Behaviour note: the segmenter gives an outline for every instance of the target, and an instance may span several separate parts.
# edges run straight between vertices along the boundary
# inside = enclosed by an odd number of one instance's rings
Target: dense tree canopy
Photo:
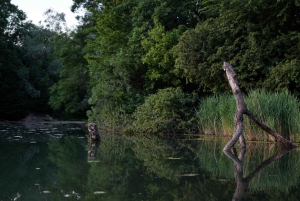
[[[28,32],[29,25],[24,22],[26,15],[14,5],[10,4],[10,0],[5,0],[0,3],[0,60],[0,119],[9,118],[14,118],[12,117],[20,118],[28,106],[26,104],[26,97],[24,92],[19,86],[20,79],[19,76],[20,69],[22,69],[24,65],[23,66],[21,55],[21,48],[16,44],[20,44],[23,36]]]
[[[130,0],[110,1],[73,0],[72,11],[85,10],[84,16],[78,18],[80,25],[74,30],[65,32],[59,27],[65,15],[48,11],[47,26],[37,26],[25,21],[25,14],[7,0],[1,3],[1,19],[0,23],[1,45],[0,64],[1,88],[1,118],[18,118],[35,110],[29,106],[40,103],[37,112],[43,113],[55,110],[57,114],[78,115],[83,117],[87,110],[90,121],[95,121],[106,127],[115,127],[122,128],[136,120],[132,115],[148,96],[155,93],[159,90],[172,87],[179,88],[185,93],[195,93],[201,96],[214,93],[223,93],[230,91],[222,67],[222,62],[227,61],[233,65],[238,75],[240,86],[243,90],[261,88],[273,91],[286,89],[299,96],[300,86],[299,82],[300,70],[299,60],[300,28],[300,5],[297,0],[281,1],[252,1],[248,0],[238,1],[200,1],[196,0],[178,1],[147,0],[143,1]],[[10,110],[6,109],[9,105],[14,105]]]

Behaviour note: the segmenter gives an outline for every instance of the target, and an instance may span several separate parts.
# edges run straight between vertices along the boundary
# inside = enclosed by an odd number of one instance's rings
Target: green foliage
[[[26,15],[15,6],[8,1],[1,1],[0,8],[3,12],[0,24],[0,35],[1,39],[0,44],[1,49],[0,52],[0,94],[2,98],[0,104],[1,118],[6,119],[14,119],[18,120],[30,113],[51,113],[50,109],[47,105],[49,98],[49,87],[58,79],[57,72],[61,65],[57,57],[53,56],[54,48],[53,41],[54,37],[57,33],[41,25],[37,26],[25,21]]]
[[[220,134],[227,135],[233,133],[234,125],[233,119],[236,108],[236,103],[235,105],[234,97],[231,95],[213,95],[215,96],[208,97],[201,100],[200,103],[199,111],[198,116],[200,122],[202,133],[207,134]]]
[[[180,82],[179,78],[175,75],[173,71],[174,61],[172,51],[171,51],[174,45],[177,44],[179,36],[181,35],[184,29],[182,25],[177,29],[170,31],[165,31],[164,27],[160,24],[159,24],[158,20],[154,20],[155,26],[153,29],[149,30],[149,36],[143,40],[141,42],[143,48],[146,52],[142,59],[143,62],[149,65],[146,75],[149,80],[162,80],[167,85],[169,84],[178,85]]]
[[[282,75],[287,73],[277,70],[284,64],[292,59],[297,60],[299,56],[296,52],[299,44],[299,33],[295,31],[299,25],[299,17],[296,13],[300,10],[298,4],[292,2],[278,1],[275,3],[271,2],[251,1],[239,1],[235,2],[229,1],[216,2],[206,1],[200,1],[202,19],[195,28],[189,29],[183,34],[174,50],[176,58],[175,63],[176,72],[189,83],[198,83],[202,90],[216,92],[224,91],[227,87],[223,72],[221,66],[223,61],[227,61],[233,65],[238,76],[241,89],[267,87],[272,90],[283,87],[280,81],[274,83],[273,80],[279,80],[280,77],[285,76],[284,86],[293,91],[298,87],[296,79],[298,74],[297,67],[293,68],[293,75],[289,76]],[[294,15],[298,17],[291,17]]]
[[[54,42],[55,46],[55,53],[60,59],[62,66],[59,70],[59,80],[50,87],[50,96],[48,104],[56,111],[65,111],[67,114],[79,117],[85,117],[85,113],[88,108],[88,87],[89,77],[87,71],[87,62],[84,57],[85,52],[83,50],[86,43],[87,34],[82,30],[78,29],[77,32],[72,32],[68,34],[64,33],[57,35]]]
[[[125,112],[125,115],[130,114],[132,105],[125,105],[129,100],[131,95],[135,96],[136,90],[131,85],[134,79],[139,79],[136,72],[134,72],[135,67],[133,59],[128,54],[127,49],[128,35],[131,27],[131,23],[128,19],[132,2],[124,2],[121,4],[108,3],[108,5],[103,8],[106,11],[96,11],[94,13],[97,17],[97,25],[94,29],[94,34],[89,36],[87,41],[86,52],[86,58],[88,62],[88,69],[91,87],[91,96],[89,100],[89,104],[92,105],[92,110],[88,113],[89,119],[97,120],[96,122],[103,128],[115,128],[116,124],[113,122],[119,122],[120,116],[117,114]],[[121,121],[126,123],[126,118]]]
[[[23,35],[26,34],[28,26],[30,26],[30,23],[25,22],[26,16],[26,15],[23,11],[18,9],[18,7],[10,2],[10,0],[2,0],[0,4],[0,8],[1,12],[0,17],[0,31],[1,41],[6,42],[12,42],[17,43],[21,40]]]
[[[251,91],[248,98],[246,99],[249,110],[253,112],[253,114],[257,115],[260,120],[264,122],[276,131],[285,137],[289,139],[290,137],[293,141],[300,133],[300,126],[299,122],[300,118],[299,111],[299,101],[296,97],[285,90],[285,91],[273,93],[267,92],[264,90],[258,90],[256,91]]]
[[[44,23],[47,29],[57,33],[62,33],[64,27],[64,31],[68,31],[67,25],[66,24],[65,15],[64,13],[60,13],[55,11],[51,8],[49,8],[44,12],[44,16],[45,18]]]
[[[22,63],[19,56],[20,52],[13,44],[9,43],[5,44],[1,39],[0,44],[0,96],[2,97],[0,100],[0,119],[18,119],[23,117],[26,113],[29,107],[28,103],[28,99],[24,93],[19,87],[18,85],[20,81],[18,77],[18,69],[23,67]]]
[[[276,63],[276,65],[270,69],[270,77],[267,78],[265,82],[265,87],[274,90],[279,91],[289,89],[294,94],[298,96],[300,95],[297,89],[299,89],[300,85],[299,86],[300,74],[300,63],[298,58],[297,58],[295,59],[294,59],[283,61]]]
[[[194,96],[183,93],[181,89],[177,88],[167,88],[165,89],[158,90],[158,92],[147,97],[142,105],[137,108],[133,115],[134,119],[133,125],[131,129],[135,132],[146,133],[179,133],[196,132],[195,121],[193,109],[193,105],[196,100]]]
[[[101,104],[97,104],[88,111],[87,114],[91,122],[96,122],[99,128],[99,129],[104,130],[107,132],[120,132],[129,124],[131,124],[132,120],[132,119],[131,115],[126,112],[126,108],[122,105],[118,105],[114,103],[108,103],[104,102]]]
[[[258,119],[283,136],[295,141],[295,137],[299,135],[300,131],[299,116],[299,103],[297,98],[286,91],[273,93],[267,92],[264,90],[253,90],[244,98],[248,108]],[[199,113],[202,130],[203,133],[208,134],[227,135],[233,133],[234,125],[234,116],[236,109],[236,104],[232,95],[222,95],[202,99],[199,108]],[[244,134],[247,139],[265,139],[264,131],[258,127],[249,119],[245,116],[244,125]]]
[[[170,87],[179,87],[185,92],[201,95],[229,91],[228,83],[222,68],[222,62],[227,61],[235,67],[241,89],[264,89],[274,91],[286,89],[299,97],[300,86],[299,49],[300,40],[299,29],[299,19],[300,6],[298,1],[229,1],[199,1],[189,0],[183,1],[163,0],[133,0],[111,1],[73,0],[72,11],[84,9],[84,17],[79,17],[81,24],[71,32],[63,33],[65,22],[63,13],[58,13],[50,9],[46,13],[45,26],[36,26],[24,21],[27,16],[8,0],[4,0],[0,4],[3,11],[0,15],[0,59],[0,94],[2,98],[0,102],[0,118],[20,118],[29,112],[46,113],[53,111],[57,114],[64,114],[84,117],[88,109],[89,120],[95,120],[104,127],[122,129],[132,122],[132,114],[144,99],[158,90]],[[221,116],[230,114],[225,109],[220,111],[223,115],[212,117],[220,120],[223,128],[213,125],[214,131],[203,129],[208,132],[221,132],[225,134],[232,132],[228,126],[232,122]],[[222,108],[232,106],[224,102]],[[201,116],[203,123],[206,117]],[[169,133],[171,128],[166,128]],[[12,108],[8,102],[12,102]]]
[[[111,123],[101,123],[101,125],[116,125],[111,122],[119,122],[118,117],[113,115],[121,112],[123,117],[131,115],[139,104],[143,101],[144,97],[160,88],[165,88],[169,86],[175,86],[180,84],[180,79],[172,72],[174,61],[171,50],[176,43],[181,34],[187,26],[187,20],[191,24],[192,20],[187,9],[178,9],[182,3],[187,8],[193,7],[192,1],[183,2],[179,5],[171,1],[166,2],[160,1],[116,1],[112,2],[102,1],[101,9],[92,9],[91,11],[98,21],[93,34],[88,40],[86,58],[89,64],[88,68],[92,88],[89,103],[93,106],[88,118]],[[74,5],[74,9],[81,5],[85,6],[91,2],[76,1]],[[126,119],[121,121],[128,123]],[[122,108],[121,110],[113,108]]]
[[[20,87],[21,76],[19,72],[21,69],[25,67],[22,61],[22,52],[20,48],[17,44],[21,44],[23,36],[27,33],[27,29],[31,26],[24,22],[26,15],[8,0],[0,1],[0,8],[1,12],[0,17],[0,83],[0,119],[17,119],[22,118],[30,107],[29,99],[24,92]]]
[[[187,83],[197,83],[202,91],[218,91],[226,89],[228,85],[225,79],[223,70],[221,68],[221,63],[222,59],[226,59],[221,55],[217,55],[220,44],[224,43],[226,36],[224,32],[218,28],[217,22],[210,20],[206,21],[198,24],[195,29],[191,29],[186,31],[181,37],[178,44],[174,48],[174,54],[176,57],[174,70],[176,74],[180,76],[185,79]],[[225,55],[229,58],[230,58],[230,55]]]

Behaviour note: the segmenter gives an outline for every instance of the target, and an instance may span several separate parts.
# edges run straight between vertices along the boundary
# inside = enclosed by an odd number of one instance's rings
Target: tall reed
[[[248,96],[244,96],[244,98],[249,110],[262,122],[267,125],[278,133],[291,140],[296,142],[295,137],[300,134],[300,123],[299,103],[297,98],[286,91],[271,93],[264,90],[253,90],[249,92]],[[236,109],[236,104],[233,95],[214,95],[214,96],[203,99],[200,104],[199,109],[199,114],[202,130],[204,134],[227,135],[232,134],[234,129],[234,116]],[[267,135],[250,120],[245,115],[244,122],[244,134],[248,140],[275,140]]]

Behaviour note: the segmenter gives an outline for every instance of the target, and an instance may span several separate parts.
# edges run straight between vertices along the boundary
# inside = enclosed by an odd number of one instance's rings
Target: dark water
[[[246,152],[238,149],[227,156],[221,151],[228,139],[205,139],[200,136],[181,136],[180,139],[172,137],[162,138],[151,136],[124,136],[101,134],[101,144],[89,144],[86,137],[87,132],[84,124],[55,124],[27,125],[0,123],[0,201],[11,200],[42,201],[77,200],[94,201],[98,200],[117,201],[142,201],[154,200],[165,201],[182,201],[205,200],[210,201],[239,199],[244,200],[282,200],[287,201],[300,200],[300,187],[299,183],[300,169],[300,156],[297,149],[286,153],[275,144],[250,143]],[[242,163],[242,171],[238,169]],[[237,181],[233,175],[237,175]]]

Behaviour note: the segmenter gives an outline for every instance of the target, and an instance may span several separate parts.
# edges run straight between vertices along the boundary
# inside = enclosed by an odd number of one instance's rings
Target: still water
[[[205,200],[209,201],[238,200],[282,200],[287,201],[300,200],[300,155],[297,149],[289,152],[279,149],[277,144],[255,143],[248,143],[247,150],[236,150],[225,155],[221,149],[229,139],[219,139],[200,136],[183,135],[178,138],[172,137],[162,138],[151,136],[125,136],[101,134],[101,144],[89,144],[87,137],[87,133],[85,125],[81,123],[56,124],[50,123],[25,125],[13,123],[0,123],[0,201],[12,200],[39,201],[79,200],[88,201],[104,200],[109,201],[195,201]]]

